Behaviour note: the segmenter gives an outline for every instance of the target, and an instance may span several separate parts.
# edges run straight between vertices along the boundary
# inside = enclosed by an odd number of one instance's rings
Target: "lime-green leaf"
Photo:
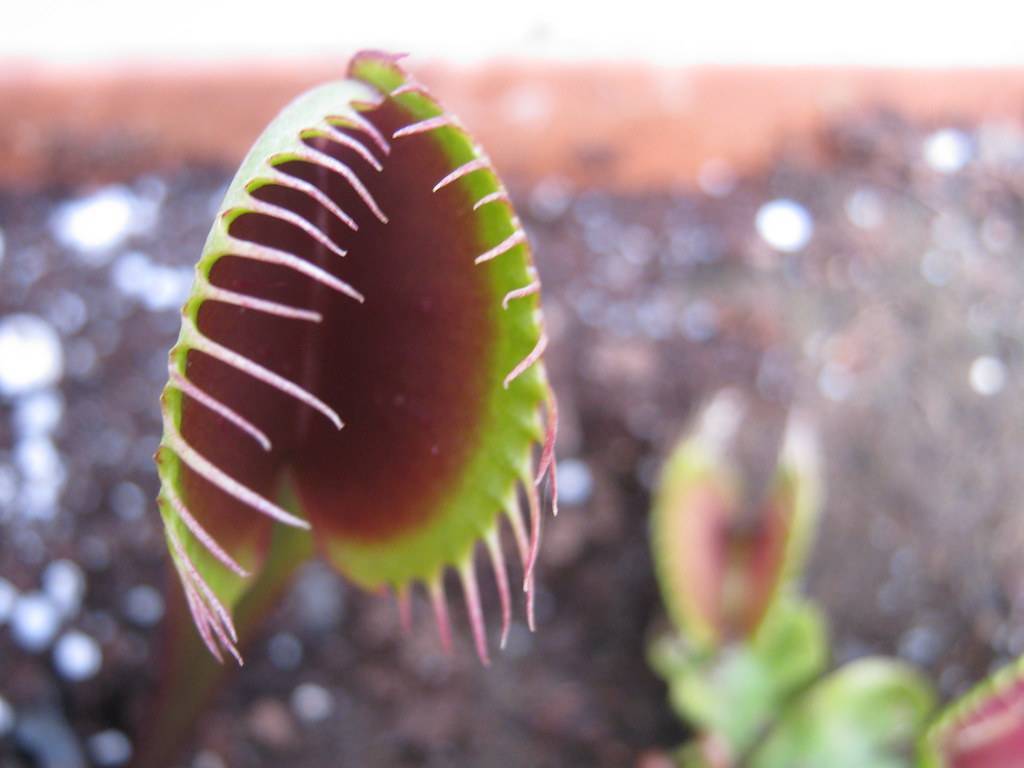
[[[790,707],[751,758],[750,768],[908,768],[913,763],[913,751],[918,735],[934,706],[933,694],[929,685],[917,672],[898,662],[880,658],[869,658],[854,662],[838,670],[817,684]]]
[[[695,726],[704,736],[714,737],[730,755],[744,754],[793,693],[809,683],[825,669],[828,652],[826,631],[822,618],[812,605],[791,599],[780,601],[754,637],[747,641],[727,645],[710,654],[688,649],[683,640],[664,638],[653,645],[651,653],[652,665],[669,685],[671,702],[681,717]]]

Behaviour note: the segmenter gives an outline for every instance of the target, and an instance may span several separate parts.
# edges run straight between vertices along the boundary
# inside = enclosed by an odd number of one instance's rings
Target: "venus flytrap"
[[[650,648],[650,663],[668,685],[670,701],[677,713],[695,728],[696,738],[676,751],[675,761],[686,768],[786,768],[827,765],[831,768],[893,768],[912,765],[914,744],[933,706],[931,687],[911,668],[890,659],[862,659],[822,678],[829,656],[826,624],[818,608],[799,595],[798,584],[809,542],[815,528],[821,497],[818,451],[810,431],[798,416],[790,415],[764,489],[750,492],[751,467],[734,460],[736,444],[746,431],[770,432],[763,408],[750,407],[751,401],[730,393],[718,396],[703,414],[698,429],[680,443],[666,463],[652,513],[652,546],[662,594],[676,630],[657,636]]]
[[[422,588],[432,605],[442,646],[451,644],[445,574],[460,580],[476,652],[485,665],[490,659],[477,573],[481,557],[489,561],[500,602],[500,643],[503,647],[511,623],[513,586],[505,561],[503,539],[510,536],[519,560],[527,623],[534,628],[533,597],[545,486],[557,511],[555,440],[558,410],[541,361],[547,342],[540,310],[540,285],[524,230],[487,155],[453,116],[389,54],[364,51],[353,58],[345,79],[314,88],[290,103],[259,137],[230,184],[200,257],[161,399],[164,432],[156,458],[161,484],[159,500],[167,546],[186,599],[172,615],[164,656],[164,686],[139,765],[164,765],[221,674],[209,658],[242,660],[241,650],[299,565],[318,552],[354,583],[371,591],[394,593],[404,625],[411,622],[412,592]]]
[[[1016,662],[996,672],[946,709],[929,729],[921,743],[919,768],[1006,768],[1024,764],[1024,657]]]
[[[818,513],[820,486],[816,449],[808,429],[797,419],[790,419],[777,465],[761,497],[752,499],[736,454],[740,430],[752,428],[746,421],[758,419],[757,410],[733,392],[721,393],[704,412],[697,433],[677,446],[665,467],[652,512],[651,534],[654,559],[665,604],[676,626],[698,647],[713,649],[728,641],[753,636],[774,602],[784,596],[801,570]]]
[[[510,588],[500,540],[501,519],[507,520],[520,554],[531,627],[533,574],[540,534],[540,482],[549,472],[554,486],[555,405],[540,362],[546,343],[539,307],[540,286],[523,230],[486,155],[452,116],[389,55],[369,52],[354,57],[346,80],[317,87],[290,104],[259,138],[231,183],[201,256],[162,398],[165,431],[157,457],[162,485],[160,499],[168,546],[197,629],[212,654],[240,657],[232,611],[265,563],[276,525],[309,530],[312,543],[345,575],[368,590],[393,589],[405,614],[412,587],[423,586],[434,607],[443,643],[449,638],[443,576],[449,568],[460,577],[478,653],[486,664],[488,653],[474,562],[478,543],[491,561],[501,601],[502,644],[510,622]]]

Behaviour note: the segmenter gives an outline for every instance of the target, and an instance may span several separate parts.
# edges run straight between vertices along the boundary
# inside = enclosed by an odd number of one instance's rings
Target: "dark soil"
[[[567,187],[556,179],[512,186],[537,253],[552,343],[547,359],[563,412],[559,448],[566,492],[560,517],[548,522],[541,555],[538,633],[530,636],[520,619],[491,670],[479,668],[457,608],[457,654],[441,656],[425,603],[418,604],[415,631],[403,638],[393,602],[358,593],[320,566],[308,567],[247,653],[247,667],[218,696],[181,764],[195,766],[499,766],[506,768],[633,765],[650,748],[672,746],[684,736],[645,660],[645,644],[662,614],[646,541],[647,498],[661,458],[703,400],[726,385],[797,405],[811,415],[823,443],[829,497],[807,584],[831,616],[837,661],[873,652],[897,653],[924,667],[948,697],[1024,649],[1023,479],[1018,443],[1024,418],[1024,216],[1024,135],[1011,126],[966,126],[953,136],[970,155],[966,166],[944,174],[925,161],[924,147],[933,129],[875,113],[843,124],[821,137],[827,164],[812,163],[805,147],[784,148],[765,171],[711,189],[628,197]],[[14,709],[16,725],[0,739],[1,767],[87,765],[99,753],[93,735],[112,728],[134,738],[154,676],[157,626],[126,599],[138,585],[164,586],[167,561],[155,507],[156,479],[151,457],[159,437],[158,395],[178,323],[173,308],[151,310],[116,287],[115,273],[125,253],[140,250],[152,264],[188,268],[197,256],[229,170],[185,168],[170,176],[133,176],[125,185],[154,214],[151,226],[129,235],[107,256],[85,258],[55,240],[51,218],[56,206],[87,191],[59,189],[29,196],[0,190],[0,224],[6,245],[0,267],[0,317],[31,312],[61,334],[63,412],[53,434],[65,477],[55,510],[28,504],[25,489],[34,482],[18,455],[25,431],[16,425],[17,398],[0,396],[0,574],[22,593],[38,590],[47,564],[64,557],[81,565],[87,584],[80,612],[65,621],[100,642],[103,668],[86,682],[69,682],[59,674],[50,651],[26,652],[0,617],[0,697]],[[814,234],[803,250],[781,254],[757,235],[757,209],[776,197],[796,200],[813,218]],[[496,625],[495,595],[484,577],[491,629]]]

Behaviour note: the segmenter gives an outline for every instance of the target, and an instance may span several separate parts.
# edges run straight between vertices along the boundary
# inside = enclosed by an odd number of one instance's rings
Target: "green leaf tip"
[[[370,590],[391,589],[404,609],[417,583],[429,596],[444,644],[450,641],[443,576],[450,570],[460,577],[478,655],[487,662],[487,641],[474,561],[478,543],[488,552],[501,603],[502,645],[509,629],[511,593],[503,552],[502,520],[510,530],[522,566],[528,623],[533,627],[534,570],[540,541],[543,481],[547,478],[552,509],[558,510],[554,447],[558,412],[541,360],[547,344],[540,308],[540,284],[524,229],[488,157],[455,118],[402,68],[399,55],[365,51],[352,58],[346,79],[316,87],[292,101],[258,138],[229,186],[200,257],[162,397],[164,433],[156,458],[162,486],[159,501],[170,551],[198,631],[214,656],[238,653],[231,613],[266,560],[275,525],[306,528],[320,552],[352,581]]]
[[[755,634],[771,607],[802,569],[809,540],[816,524],[821,493],[817,451],[812,433],[799,414],[773,408],[767,411],[732,392],[723,392],[702,413],[697,428],[677,446],[665,464],[654,501],[651,520],[652,550],[662,595],[671,619],[693,646],[708,649]],[[744,435],[772,432],[762,423],[765,419],[786,424],[780,439],[745,472],[734,458],[735,447]],[[749,478],[761,471],[769,477],[763,488],[753,487]]]

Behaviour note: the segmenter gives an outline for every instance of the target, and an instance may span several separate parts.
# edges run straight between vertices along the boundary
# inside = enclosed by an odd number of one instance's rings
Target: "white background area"
[[[928,67],[1024,65],[1024,0],[851,0],[842,3],[823,0],[703,0],[696,2],[629,0],[622,2],[540,0],[432,2],[388,2],[380,0],[298,0],[235,2],[212,0],[0,0],[0,60],[59,67],[130,60],[204,62],[211,59],[347,57],[354,49],[372,47],[408,51],[418,58],[471,62],[495,58],[638,61],[669,65],[710,64],[923,66]]]

